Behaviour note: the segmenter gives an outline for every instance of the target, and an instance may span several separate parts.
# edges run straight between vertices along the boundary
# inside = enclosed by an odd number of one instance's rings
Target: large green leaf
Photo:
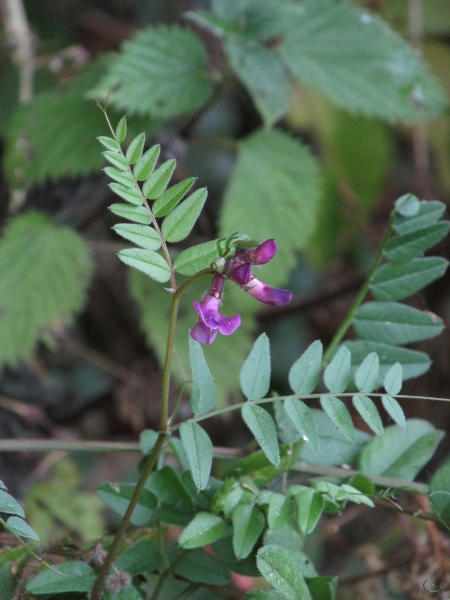
[[[142,29],[130,40],[124,43],[120,53],[108,72],[94,92],[102,95],[114,88],[119,88],[110,93],[109,102],[131,114],[149,114],[156,117],[165,118],[175,116],[199,107],[208,100],[214,88],[206,70],[207,58],[205,48],[197,36],[190,30],[177,27],[158,26]]]
[[[188,524],[181,534],[179,539],[179,543],[183,548],[190,549],[210,544],[231,534],[232,530],[229,524],[220,517],[206,512],[200,512],[195,515],[193,520]]]
[[[188,236],[195,224],[204,206],[207,196],[207,188],[200,188],[194,192],[172,211],[167,216],[164,220],[162,226],[162,232],[167,241],[172,242],[177,242],[182,240]]]
[[[282,546],[274,545],[268,545],[260,548],[257,554],[257,564],[260,571],[264,578],[277,590],[281,592],[286,600],[311,600],[308,588],[301,573],[302,569],[294,553]]]
[[[359,308],[355,316],[354,324],[355,330],[359,338],[392,345],[401,345],[434,337],[441,333],[443,329],[442,319],[431,313],[419,310],[401,303],[389,302],[366,302]]]
[[[245,231],[251,238],[263,240],[278,236],[282,242],[279,246],[278,255],[273,261],[264,267],[265,280],[272,285],[285,282],[290,269],[295,263],[294,251],[304,248],[315,227],[320,190],[317,163],[306,147],[296,140],[279,131],[258,131],[241,142],[236,165],[231,181],[226,193],[220,221],[220,234],[227,238],[234,231]]]
[[[87,563],[79,561],[68,561],[57,564],[56,570],[47,569],[40,573],[29,582],[27,586],[27,591],[33,594],[59,594],[67,592],[87,592],[91,590],[96,578],[95,572]]]
[[[369,11],[358,7],[346,0],[338,3],[328,0],[307,0],[292,6],[292,12],[286,25],[278,50],[294,77],[329,96],[333,101],[351,111],[358,111],[368,115],[376,115],[389,120],[412,120],[439,115],[446,105],[446,100],[436,81],[429,73],[418,52],[414,50],[384,23]]]
[[[432,457],[439,442],[444,437],[444,432],[436,429],[426,421],[418,419],[412,419],[407,421],[405,430],[396,425],[386,428],[383,437],[374,437],[365,447],[361,453],[359,463],[360,470],[365,473],[401,479],[408,481],[413,481],[417,474]]]
[[[82,238],[68,228],[54,225],[48,217],[43,214],[34,212],[22,214],[10,220],[3,233],[3,237],[0,241],[0,363],[13,365],[20,359],[27,359],[31,357],[38,341],[44,339],[47,332],[62,322],[71,322],[75,312],[82,308],[86,290],[92,271],[92,265],[88,249]]]
[[[174,269],[182,275],[191,276],[201,270],[209,267],[214,260],[220,256],[218,240],[211,240],[211,241],[192,246],[181,252],[175,259],[173,263]]]

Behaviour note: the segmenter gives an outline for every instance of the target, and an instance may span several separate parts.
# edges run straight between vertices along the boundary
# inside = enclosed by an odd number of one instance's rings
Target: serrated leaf
[[[316,426],[310,410],[303,402],[295,398],[290,397],[285,399],[284,404],[284,409],[296,428],[302,436],[305,441],[311,442],[312,447],[317,451],[319,447],[319,438]]]
[[[135,137],[128,147],[126,153],[126,159],[130,165],[135,164],[141,157],[143,150],[145,142],[145,133],[141,133]]]
[[[416,216],[420,208],[420,200],[413,194],[409,193],[402,196],[395,201],[395,208],[398,214],[403,217],[410,218]]]
[[[119,259],[125,264],[137,269],[147,275],[154,280],[160,283],[164,283],[170,280],[171,273],[166,261],[161,255],[151,250],[136,248],[129,249],[121,250],[118,254]]]
[[[105,158],[114,166],[123,171],[127,171],[129,166],[127,159],[121,154],[114,151],[106,151],[102,153]]]
[[[104,147],[111,151],[119,152],[120,150],[120,144],[115,140],[114,139],[107,136],[98,136],[97,139]]]
[[[382,422],[377,408],[373,401],[367,396],[363,394],[357,394],[353,396],[352,401],[355,408],[363,419],[374,432],[376,435],[382,435],[384,430]]]
[[[159,235],[153,228],[146,225],[134,224],[118,224],[112,227],[116,233],[122,237],[134,243],[142,248],[155,251],[161,247],[161,241]]]
[[[94,584],[96,577],[95,573],[91,567],[86,563],[81,561],[67,561],[57,564],[57,571],[49,569],[45,570],[29,581],[26,587],[27,591],[34,594],[58,594],[68,592],[89,592]]]
[[[289,86],[288,75],[280,58],[274,51],[264,47],[259,40],[251,41],[244,39],[229,38],[225,44],[225,50],[232,68],[247,89],[263,119],[265,125],[269,127],[283,115],[289,101]]]
[[[209,267],[214,260],[220,256],[220,250],[218,244],[218,240],[213,240],[211,241],[196,245],[186,249],[176,256],[173,265],[175,271],[183,275],[191,276],[201,270]]]
[[[124,115],[119,121],[115,131],[116,137],[119,143],[123,142],[126,136],[127,132],[127,125],[126,118]]]
[[[175,159],[170,159],[159,166],[145,181],[142,187],[143,194],[149,199],[154,199],[159,197],[163,193],[171,178],[176,165]]]
[[[406,426],[406,419],[402,408],[398,401],[390,396],[383,395],[382,398],[382,402],[383,406],[394,422],[404,429]]]
[[[262,333],[255,342],[251,351],[240,371],[240,378],[241,388],[245,396],[250,400],[262,399],[268,392],[270,385],[270,377],[271,373],[269,340],[266,334]]]
[[[386,244],[385,251],[385,255],[388,260],[394,263],[401,263],[416,257],[424,252],[429,248],[434,245],[446,236],[450,228],[450,223],[447,221],[430,225],[421,229],[417,229],[411,232],[404,234],[395,236]]]
[[[313,392],[317,384],[321,366],[323,348],[321,341],[317,340],[312,343],[292,366],[289,372],[289,383],[293,391],[299,395],[303,394],[307,395]]]
[[[348,385],[350,378],[351,356],[350,351],[343,345],[336,353],[324,371],[324,382],[327,388],[331,392],[339,393],[345,391]]]
[[[169,242],[177,242],[183,240],[188,236],[195,224],[204,206],[208,193],[206,188],[201,188],[195,191],[178,206],[167,215],[164,220],[161,229],[164,236]]]
[[[356,371],[355,376],[355,382],[358,390],[363,392],[370,393],[379,385],[379,360],[378,356],[374,351],[366,356],[361,364]]]
[[[376,299],[385,301],[400,300],[409,296],[423,288],[436,279],[442,276],[447,269],[448,263],[445,259],[438,257],[427,257],[425,258],[416,258],[401,264],[386,264],[377,269],[374,275],[371,286],[371,290]]]
[[[247,403],[242,406],[242,418],[252,433],[268,460],[277,467],[280,462],[280,455],[275,425],[274,421],[268,412],[259,406],[253,404]]]
[[[189,421],[185,421],[180,427],[180,435],[190,466],[193,480],[198,490],[204,490],[207,486],[212,464],[213,452],[213,447],[210,439],[206,432],[195,422]]]
[[[15,533],[19,536],[32,539],[39,541],[39,536],[24,520],[19,517],[15,516],[10,516],[7,521],[7,526]]]
[[[174,26],[170,27],[158,26],[139,30],[134,37],[123,44],[119,55],[98,87],[98,91],[115,89],[109,95],[109,103],[124,110],[129,114],[148,114],[161,118],[176,116],[199,107],[209,99],[213,90],[213,84],[207,72],[207,56],[204,46],[194,32]]]
[[[9,182],[15,187],[43,183],[49,180],[55,181],[63,177],[73,177],[96,172],[102,167],[104,162],[95,137],[109,131],[103,114],[87,96],[88,92],[103,73],[109,58],[104,57],[88,66],[75,77],[70,82],[36,94],[33,101],[16,109],[12,119],[8,126],[3,166]]]
[[[191,177],[176,184],[164,192],[153,204],[152,209],[156,217],[162,217],[169,213],[179,202],[192,186],[197,178]]]
[[[261,547],[257,554],[257,562],[258,568],[263,576],[270,585],[283,594],[283,597],[287,600],[311,600],[311,596],[302,574],[302,570],[294,554],[288,549],[278,545],[269,545]]]
[[[103,170],[110,178],[126,187],[135,189],[135,182],[133,176],[128,171],[124,171],[119,169],[115,167],[111,167],[107,166]]]
[[[408,481],[413,481],[418,472],[423,468],[433,455],[438,444],[444,435],[443,431],[436,430],[431,424],[426,421],[418,419],[412,419],[407,421],[405,430],[396,425],[386,428],[383,437],[374,437],[362,450],[359,461],[359,468],[364,473],[396,478]]]
[[[109,206],[109,210],[118,216],[141,224],[148,225],[151,223],[151,218],[149,212],[145,206],[137,206],[126,204],[120,203],[122,204],[117,203]]]
[[[323,93],[347,110],[377,116],[390,120],[415,120],[439,115],[446,105],[444,96],[435,79],[429,73],[427,67],[420,59],[420,55],[374,14],[347,1],[336,3],[331,0],[307,0],[300,5],[294,4],[282,35],[282,39],[277,49],[293,76],[301,80],[305,84]]]
[[[396,363],[391,366],[385,375],[383,384],[385,389],[388,394],[396,395],[400,393],[402,385],[403,379],[403,372],[400,363]]]
[[[160,567],[161,559],[161,554],[157,545],[154,541],[147,539],[141,539],[127,547],[126,550],[119,555],[114,562],[114,566],[120,571],[125,571],[133,577],[156,570]]]
[[[14,365],[20,359],[25,360],[31,357],[38,341],[44,339],[48,330],[52,330],[57,323],[71,323],[75,313],[82,308],[88,283],[92,272],[92,264],[88,248],[82,238],[68,228],[54,225],[48,217],[42,213],[26,212],[10,220],[4,229],[0,245],[0,363]]]
[[[190,398],[189,403],[194,415],[200,415],[209,412],[214,408],[215,400],[215,385],[203,353],[201,345],[196,341],[190,337],[189,340],[189,349],[192,378],[192,392]]]
[[[325,412],[334,424],[343,434],[346,438],[353,442],[355,438],[355,431],[350,414],[344,403],[339,399],[334,396],[327,396],[323,395],[320,399],[321,406]]]
[[[0,512],[14,515],[18,515],[25,518],[25,513],[20,505],[14,498],[14,497],[9,494],[4,490],[0,490]]]
[[[136,485],[128,483],[103,483],[97,488],[97,493],[101,500],[110,508],[116,512],[122,517],[128,508],[129,502],[135,489]],[[157,504],[157,498],[153,493],[145,488],[141,493],[137,504],[133,512],[131,519],[132,524],[138,526],[145,526],[149,524],[154,514]]]
[[[193,519],[185,528],[179,538],[179,543],[183,548],[190,549],[210,544],[231,534],[232,530],[229,524],[220,517],[206,512],[198,512]]]
[[[109,186],[113,192],[114,192],[122,198],[134,205],[139,206],[143,204],[142,196],[139,190],[135,187],[131,188],[123,185],[119,183],[110,183]]]
[[[265,526],[265,519],[262,513],[252,504],[244,504],[237,506],[232,515],[233,535],[233,548],[236,558],[239,560],[246,558],[250,554],[254,547]]]
[[[220,235],[227,238],[232,231],[242,231],[242,223],[246,224],[246,233],[253,239],[268,239],[280,236],[284,242],[279,247],[277,257],[264,267],[266,281],[273,285],[282,284],[286,279],[291,268],[295,263],[294,251],[303,249],[313,232],[316,224],[320,187],[317,164],[307,148],[283,132],[271,130],[254,133],[241,142],[234,172],[225,195],[220,221]]]
[[[354,366],[358,366],[369,352],[376,352],[380,360],[380,384],[383,379],[388,369],[398,361],[402,366],[403,374],[403,381],[421,375],[429,370],[431,363],[429,356],[425,353],[404,348],[371,341],[349,341],[344,344],[350,349],[352,356],[352,362]]]
[[[160,145],[154,145],[144,153],[142,157],[138,161],[135,165],[133,170],[134,176],[138,181],[143,181],[147,179],[152,173],[160,154]]]
[[[405,217],[401,215],[396,215],[394,219],[394,228],[398,234],[406,234],[416,230],[433,224],[437,222],[445,212],[446,208],[445,204],[439,201],[436,200],[432,201],[421,201],[418,212],[412,217]]]
[[[282,494],[276,493],[272,493],[269,500],[269,505],[267,515],[268,527],[273,530],[279,530],[288,522],[293,513],[293,507],[291,499]]]
[[[450,521],[450,461],[448,461],[439,468],[433,476],[430,482],[430,489],[429,498],[434,511],[442,519]]]
[[[298,507],[298,524],[301,531],[305,534],[311,533],[314,529],[321,516],[325,506],[323,495],[311,488],[305,487],[296,494],[296,498]]]
[[[443,329],[443,323],[441,318],[429,312],[419,310],[401,303],[389,302],[366,302],[357,310],[354,321],[355,330],[359,338],[392,345],[401,345],[434,337],[441,333]]]

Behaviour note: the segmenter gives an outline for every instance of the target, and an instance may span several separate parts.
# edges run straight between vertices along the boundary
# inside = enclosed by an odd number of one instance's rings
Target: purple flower
[[[253,276],[246,284],[240,286],[256,299],[266,304],[277,306],[283,306],[289,303],[292,298],[292,292],[284,289],[273,288],[258,280],[256,277]]]
[[[200,317],[198,323],[190,332],[191,337],[200,343],[205,344],[212,344],[219,330],[224,335],[230,335],[238,328],[241,322],[241,318],[238,313],[232,317],[227,317],[219,313],[219,308],[223,290],[224,276],[216,274],[213,279],[211,286],[204,299],[201,303],[194,301],[193,306]]]

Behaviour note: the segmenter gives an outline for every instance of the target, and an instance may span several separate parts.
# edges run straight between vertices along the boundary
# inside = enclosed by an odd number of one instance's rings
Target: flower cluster
[[[220,314],[219,310],[225,278],[232,280],[248,293],[261,302],[276,306],[284,306],[292,300],[292,292],[288,290],[273,288],[258,280],[254,275],[252,269],[253,265],[261,265],[270,261],[276,253],[277,247],[275,239],[270,239],[255,247],[238,250],[231,258],[223,259],[214,275],[212,283],[202,302],[193,301],[193,306],[199,316],[199,321],[190,333],[192,338],[203,344],[211,344],[219,332],[225,335],[230,335],[238,328],[241,322],[239,313],[230,318]]]

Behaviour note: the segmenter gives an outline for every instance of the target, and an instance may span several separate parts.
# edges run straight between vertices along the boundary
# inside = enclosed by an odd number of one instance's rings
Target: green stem
[[[160,432],[154,448],[144,462],[141,474],[127,508],[115,535],[112,543],[91,593],[91,600],[98,600],[102,591],[103,585],[116,555],[139,498],[149,476],[156,462],[162,447],[167,436],[166,432]]]
[[[364,284],[357,296],[351,308],[343,322],[333,338],[323,356],[322,365],[326,365],[330,356],[332,355],[336,348],[343,338],[353,321],[356,312],[362,303],[370,288],[376,270],[381,262],[385,247],[391,235],[394,217],[394,211],[392,211],[383,239],[373,264]]]

